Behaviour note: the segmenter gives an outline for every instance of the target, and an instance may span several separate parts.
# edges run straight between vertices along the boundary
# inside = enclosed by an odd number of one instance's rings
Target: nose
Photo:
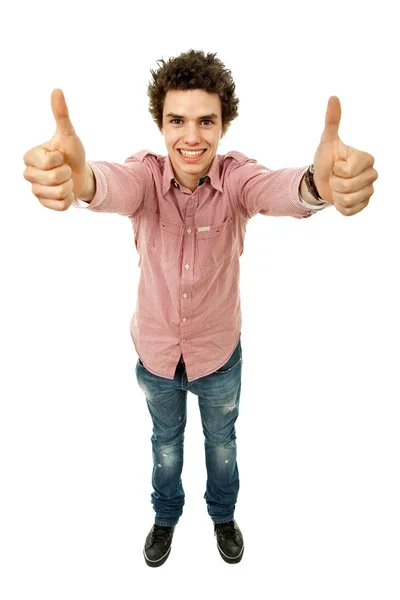
[[[183,143],[185,143],[189,145],[195,145],[199,143],[201,139],[199,129],[197,124],[195,123],[190,123],[190,122],[186,124],[186,125],[183,138]]]

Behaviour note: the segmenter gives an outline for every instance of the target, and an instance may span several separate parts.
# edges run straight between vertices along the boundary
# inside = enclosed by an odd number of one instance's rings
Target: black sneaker
[[[244,548],[244,543],[242,534],[235,520],[228,523],[214,524],[214,534],[217,538],[217,546],[221,556],[225,562],[232,564],[240,562],[243,556]]]
[[[151,567],[157,567],[162,565],[167,559],[170,553],[172,540],[175,526],[160,526],[155,523],[147,536],[143,553],[147,565]]]

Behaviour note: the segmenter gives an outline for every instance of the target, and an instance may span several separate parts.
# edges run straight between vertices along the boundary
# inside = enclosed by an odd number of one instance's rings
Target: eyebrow
[[[218,117],[215,113],[211,113],[211,114],[201,116],[200,118],[199,116],[199,120],[212,119],[217,119]],[[171,117],[177,119],[182,119],[185,117],[171,112],[167,114],[166,117]]]

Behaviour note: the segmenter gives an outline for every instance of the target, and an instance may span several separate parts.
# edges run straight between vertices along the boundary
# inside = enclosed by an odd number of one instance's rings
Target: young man
[[[54,210],[66,210],[70,205],[100,212],[113,212],[130,217],[141,269],[136,310],[131,321],[131,335],[139,357],[136,367],[137,380],[144,393],[153,422],[152,448],[154,462],[151,499],[155,513],[155,522],[146,539],[144,555],[147,564],[154,567],[162,565],[169,556],[174,529],[182,513],[185,498],[181,477],[182,470],[187,391],[198,396],[204,436],[207,476],[205,497],[221,557],[228,563],[240,562],[244,549],[243,537],[234,516],[239,487],[235,424],[239,411],[242,363],[239,258],[243,251],[247,221],[256,215],[306,218],[331,205],[344,215],[354,215],[368,204],[377,175],[373,156],[345,145],[339,138],[340,104],[336,96],[329,98],[324,130],[311,167],[289,168],[273,171],[237,151],[217,155],[218,145],[237,113],[238,103],[231,74],[215,55],[191,50],[166,62],[162,60],[149,85],[150,111],[165,140],[167,157],[144,150],[127,158],[124,164],[86,161],[83,146],[72,125],[61,89],[52,91],[52,105],[58,129],[51,141],[30,150],[25,156],[25,179],[32,182],[32,191],[43,205]]]

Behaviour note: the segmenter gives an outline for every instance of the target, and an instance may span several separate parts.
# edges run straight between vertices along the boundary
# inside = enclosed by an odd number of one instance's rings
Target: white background
[[[399,141],[398,30],[392,2],[215,3],[163,2],[14,3],[3,15],[1,119],[2,142],[1,295],[0,535],[1,599],[66,599],[191,598],[259,597],[273,600],[396,599],[400,598],[399,379]],[[147,84],[159,58],[167,59],[191,48],[214,52],[234,74],[241,113],[220,145],[220,154],[237,149],[272,169],[310,165],[322,134],[328,98],[337,94],[343,107],[339,133],[344,143],[373,154],[379,175],[369,206],[356,216],[344,217],[333,206],[309,219],[254,217],[248,225],[241,270],[243,377],[239,420],[236,425],[240,489],[235,515],[247,547],[240,565],[227,565],[219,555],[204,498],[206,471],[198,398],[189,393],[183,480],[186,502],[167,563],[159,569],[148,569],[142,555],[145,538],[155,518],[151,502],[151,418],[135,376],[136,353],[129,332],[140,274],[130,219],[73,208],[61,213],[44,208],[31,193],[31,185],[23,177],[23,155],[32,147],[48,141],[56,130],[49,97],[56,86],[63,90],[74,126],[85,147],[87,160],[120,162],[144,147],[165,155],[164,141],[148,113]]]

